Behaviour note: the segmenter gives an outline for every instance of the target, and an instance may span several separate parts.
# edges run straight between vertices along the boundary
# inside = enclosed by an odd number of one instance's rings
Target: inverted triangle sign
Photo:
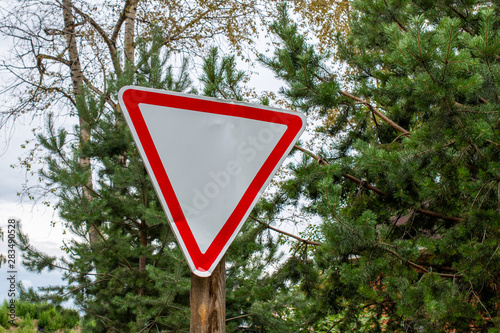
[[[199,276],[209,276],[234,239],[259,198],[305,128],[306,120],[303,114],[263,106],[133,86],[126,86],[119,91],[119,99],[122,110],[174,233],[192,271]]]

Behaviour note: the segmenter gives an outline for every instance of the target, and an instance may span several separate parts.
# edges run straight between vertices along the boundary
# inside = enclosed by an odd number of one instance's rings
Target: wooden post
[[[191,312],[190,333],[225,333],[225,255],[215,269],[210,277],[200,277],[191,272],[191,287],[190,304]]]

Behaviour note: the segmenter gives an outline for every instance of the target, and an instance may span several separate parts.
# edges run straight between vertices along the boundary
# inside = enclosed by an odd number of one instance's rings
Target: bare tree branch
[[[120,67],[119,60],[117,55],[116,46],[102,27],[90,16],[75,6],[74,5],[74,10],[88,22],[90,23],[103,39],[107,46],[109,50],[110,55],[115,70],[118,74],[120,71]]]
[[[122,11],[118,20],[115,25],[111,38],[111,42],[115,45],[116,45],[117,38],[122,26],[125,21],[129,9],[128,9],[131,4],[130,0],[126,0]]]
[[[297,240],[306,244],[313,245],[320,245],[320,243],[313,241],[308,240],[292,234],[273,227],[266,223],[252,216],[249,216],[251,219],[263,225],[267,228],[282,234],[293,238]]]

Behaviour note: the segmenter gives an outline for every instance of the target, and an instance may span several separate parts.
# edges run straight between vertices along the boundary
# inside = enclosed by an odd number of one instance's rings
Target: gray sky
[[[34,124],[24,124],[18,123],[11,138],[7,138],[5,130],[1,130],[0,135],[0,211],[0,227],[4,233],[4,241],[0,243],[0,253],[7,254],[7,226],[9,218],[15,218],[20,220],[24,232],[28,234],[33,246],[46,253],[59,256],[64,254],[60,249],[64,235],[61,220],[54,210],[40,203],[36,203],[27,199],[21,200],[16,194],[22,190],[22,186],[26,179],[26,173],[23,169],[10,167],[18,162],[18,157],[27,152],[21,146],[27,138],[32,138],[31,128]],[[28,272],[21,266],[19,253],[17,253],[16,267],[17,275],[17,282],[22,281],[25,287],[55,285],[61,283],[60,272],[46,272],[38,274]],[[7,297],[8,283],[5,277],[7,273],[7,265],[2,265],[0,272],[0,302]],[[30,183],[34,184],[37,177],[30,177]]]

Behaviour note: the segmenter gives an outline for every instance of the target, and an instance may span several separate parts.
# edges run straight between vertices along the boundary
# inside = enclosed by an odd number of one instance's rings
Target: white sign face
[[[119,95],[121,107],[170,223],[192,271],[199,276],[209,276],[235,237],[262,193],[304,129],[306,121],[304,116],[299,113],[236,102],[225,101],[204,97],[130,86],[122,88]]]

